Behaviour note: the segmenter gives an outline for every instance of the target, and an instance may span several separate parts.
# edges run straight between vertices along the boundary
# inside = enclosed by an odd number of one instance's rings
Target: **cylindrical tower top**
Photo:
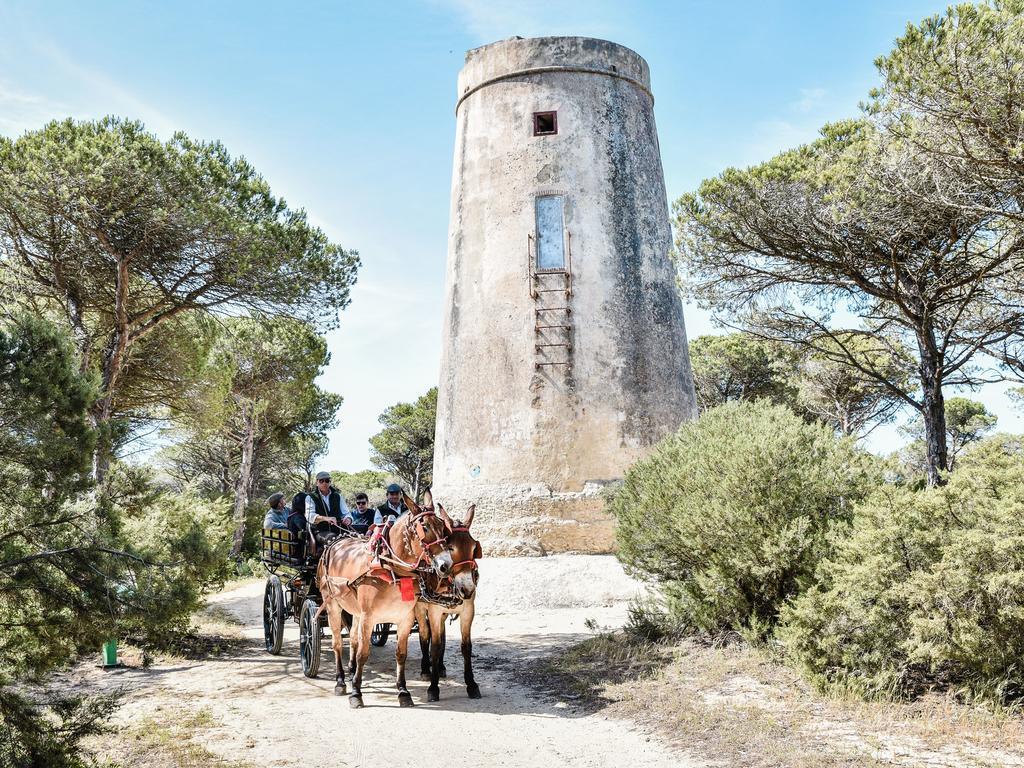
[[[466,98],[486,86],[514,78],[550,72],[588,73],[613,77],[633,83],[651,98],[649,68],[645,60],[637,53],[626,47],[609,41],[583,37],[540,37],[536,38],[510,38],[467,51],[465,65],[458,77],[458,108]]]

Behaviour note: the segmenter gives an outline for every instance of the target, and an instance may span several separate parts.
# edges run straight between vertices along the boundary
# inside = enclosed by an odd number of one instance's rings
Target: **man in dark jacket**
[[[387,501],[378,507],[374,520],[376,524],[386,523],[389,517],[397,519],[399,517],[409,511],[404,502],[402,493],[402,489],[397,483],[392,483],[386,488],[387,496]]]
[[[376,510],[368,506],[368,496],[364,493],[358,493],[355,497],[356,508],[352,513],[352,518],[351,527],[359,533],[365,535],[370,527],[373,525]]]
[[[409,511],[404,503],[401,486],[392,482],[387,488],[387,501],[376,509],[374,516],[374,534],[371,540],[371,550],[375,555],[379,555],[391,526],[397,518]]]

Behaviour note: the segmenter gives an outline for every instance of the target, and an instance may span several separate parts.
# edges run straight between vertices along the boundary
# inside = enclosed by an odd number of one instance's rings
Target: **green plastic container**
[[[102,649],[104,667],[111,667],[118,666],[117,649],[117,642],[115,638],[104,643]]]

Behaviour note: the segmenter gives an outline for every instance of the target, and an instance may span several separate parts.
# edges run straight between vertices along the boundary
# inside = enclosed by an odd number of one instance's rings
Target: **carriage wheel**
[[[371,644],[378,647],[382,647],[386,645],[391,625],[388,623],[381,623],[374,626],[370,636]]]
[[[313,678],[317,676],[320,664],[322,634],[319,620],[316,616],[319,607],[315,601],[308,599],[303,604],[300,622],[300,653],[303,671],[306,677]]]
[[[267,580],[263,606],[263,616],[265,647],[268,652],[275,655],[279,654],[282,646],[285,616],[284,615],[284,599],[283,590],[279,577],[272,574]]]

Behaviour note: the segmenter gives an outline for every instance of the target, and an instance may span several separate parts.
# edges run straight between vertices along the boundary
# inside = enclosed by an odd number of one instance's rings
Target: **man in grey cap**
[[[331,523],[339,527],[351,525],[352,517],[344,499],[338,491],[332,487],[330,473],[326,472],[319,472],[316,476],[316,489],[306,497],[305,513],[307,521],[314,526],[323,523]]]
[[[269,508],[264,519],[263,526],[264,529],[283,529],[288,527],[287,522],[289,511],[284,502],[284,493],[277,492],[271,495],[267,500],[267,504]]]

